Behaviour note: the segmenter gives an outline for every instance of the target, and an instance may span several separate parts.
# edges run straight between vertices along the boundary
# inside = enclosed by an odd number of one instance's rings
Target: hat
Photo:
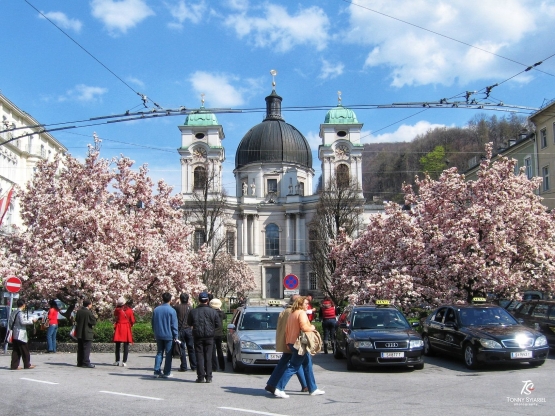
[[[123,306],[125,304],[125,300],[122,296],[118,298],[116,303],[118,307],[119,306]]]
[[[221,300],[215,298],[211,300],[209,304],[213,309],[220,309],[222,305],[222,304]]]
[[[205,292],[201,292],[199,295],[199,300],[202,301],[208,300],[209,298],[208,294]]]

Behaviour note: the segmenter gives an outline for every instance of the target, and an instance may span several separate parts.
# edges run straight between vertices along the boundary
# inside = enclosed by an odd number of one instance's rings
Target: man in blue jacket
[[[172,352],[173,342],[177,339],[178,335],[177,315],[175,310],[170,304],[172,296],[169,292],[162,295],[163,304],[155,308],[152,318],[152,326],[157,344],[157,353],[155,358],[154,377],[160,377],[165,378],[172,377],[171,371],[172,359]],[[166,355],[164,369],[162,374],[161,367],[164,351]]]

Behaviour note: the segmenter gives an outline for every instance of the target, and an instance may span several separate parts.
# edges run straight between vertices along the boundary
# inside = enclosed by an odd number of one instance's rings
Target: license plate
[[[525,351],[521,352],[513,352],[511,353],[511,357],[512,359],[527,358],[532,358],[533,356],[532,352],[530,351]]]
[[[382,358],[397,358],[404,357],[404,352],[382,352],[381,355]]]
[[[269,360],[277,360],[281,359],[282,355],[281,353],[275,353],[271,354],[266,354],[266,359]]]

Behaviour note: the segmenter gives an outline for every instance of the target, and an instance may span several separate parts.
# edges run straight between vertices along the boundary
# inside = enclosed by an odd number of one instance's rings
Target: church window
[[[277,193],[277,179],[267,179],[267,189],[268,193]]]
[[[226,234],[226,252],[231,255],[235,256],[235,233],[232,231],[227,231]]]
[[[279,227],[275,224],[267,224],[265,231],[265,238],[266,256],[279,256]]]
[[[207,176],[206,171],[207,170],[203,167],[200,166],[195,168],[194,173],[194,189],[204,189],[206,185]]]
[[[205,234],[204,230],[200,229],[196,229],[194,233],[194,250],[196,251],[200,250],[200,249],[205,242]]]
[[[338,131],[337,134],[337,136],[342,137],[344,137],[348,134],[344,131]]]
[[[309,283],[308,281],[309,290],[317,290],[317,278],[316,273],[312,272],[309,272]]]
[[[349,170],[348,166],[344,164],[341,164],[337,166],[337,175],[336,173],[337,179],[337,187],[340,188],[347,187],[349,184]]]

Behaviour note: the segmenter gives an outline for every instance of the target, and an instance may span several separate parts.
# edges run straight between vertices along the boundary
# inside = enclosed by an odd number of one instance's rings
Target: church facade
[[[313,191],[314,175],[312,152],[307,140],[298,130],[283,119],[281,112],[282,97],[274,89],[266,99],[266,117],[262,122],[254,126],[245,134],[236,151],[234,169],[236,197],[228,197],[226,201],[227,215],[222,220],[221,232],[225,237],[227,251],[247,263],[254,273],[257,287],[250,297],[265,299],[282,299],[290,294],[283,284],[284,277],[292,274],[298,277],[299,285],[296,289],[302,294],[319,291],[315,275],[311,271],[309,235],[309,224],[315,213],[319,198]],[[182,178],[182,193],[189,199],[201,186],[208,173],[214,177],[211,186],[214,193],[221,192],[222,164],[225,159],[224,132],[215,115],[204,110],[204,104],[199,112],[189,115],[184,124],[179,126],[181,133],[181,146],[178,150],[181,158]],[[362,146],[360,139],[362,126],[353,111],[342,106],[340,101],[338,106],[329,111],[320,127],[321,144],[317,153],[322,167],[321,184],[326,184],[335,177],[347,177],[356,183],[362,199]],[[365,206],[365,217],[381,210],[382,206]],[[203,230],[198,230],[194,237],[202,242]]]

